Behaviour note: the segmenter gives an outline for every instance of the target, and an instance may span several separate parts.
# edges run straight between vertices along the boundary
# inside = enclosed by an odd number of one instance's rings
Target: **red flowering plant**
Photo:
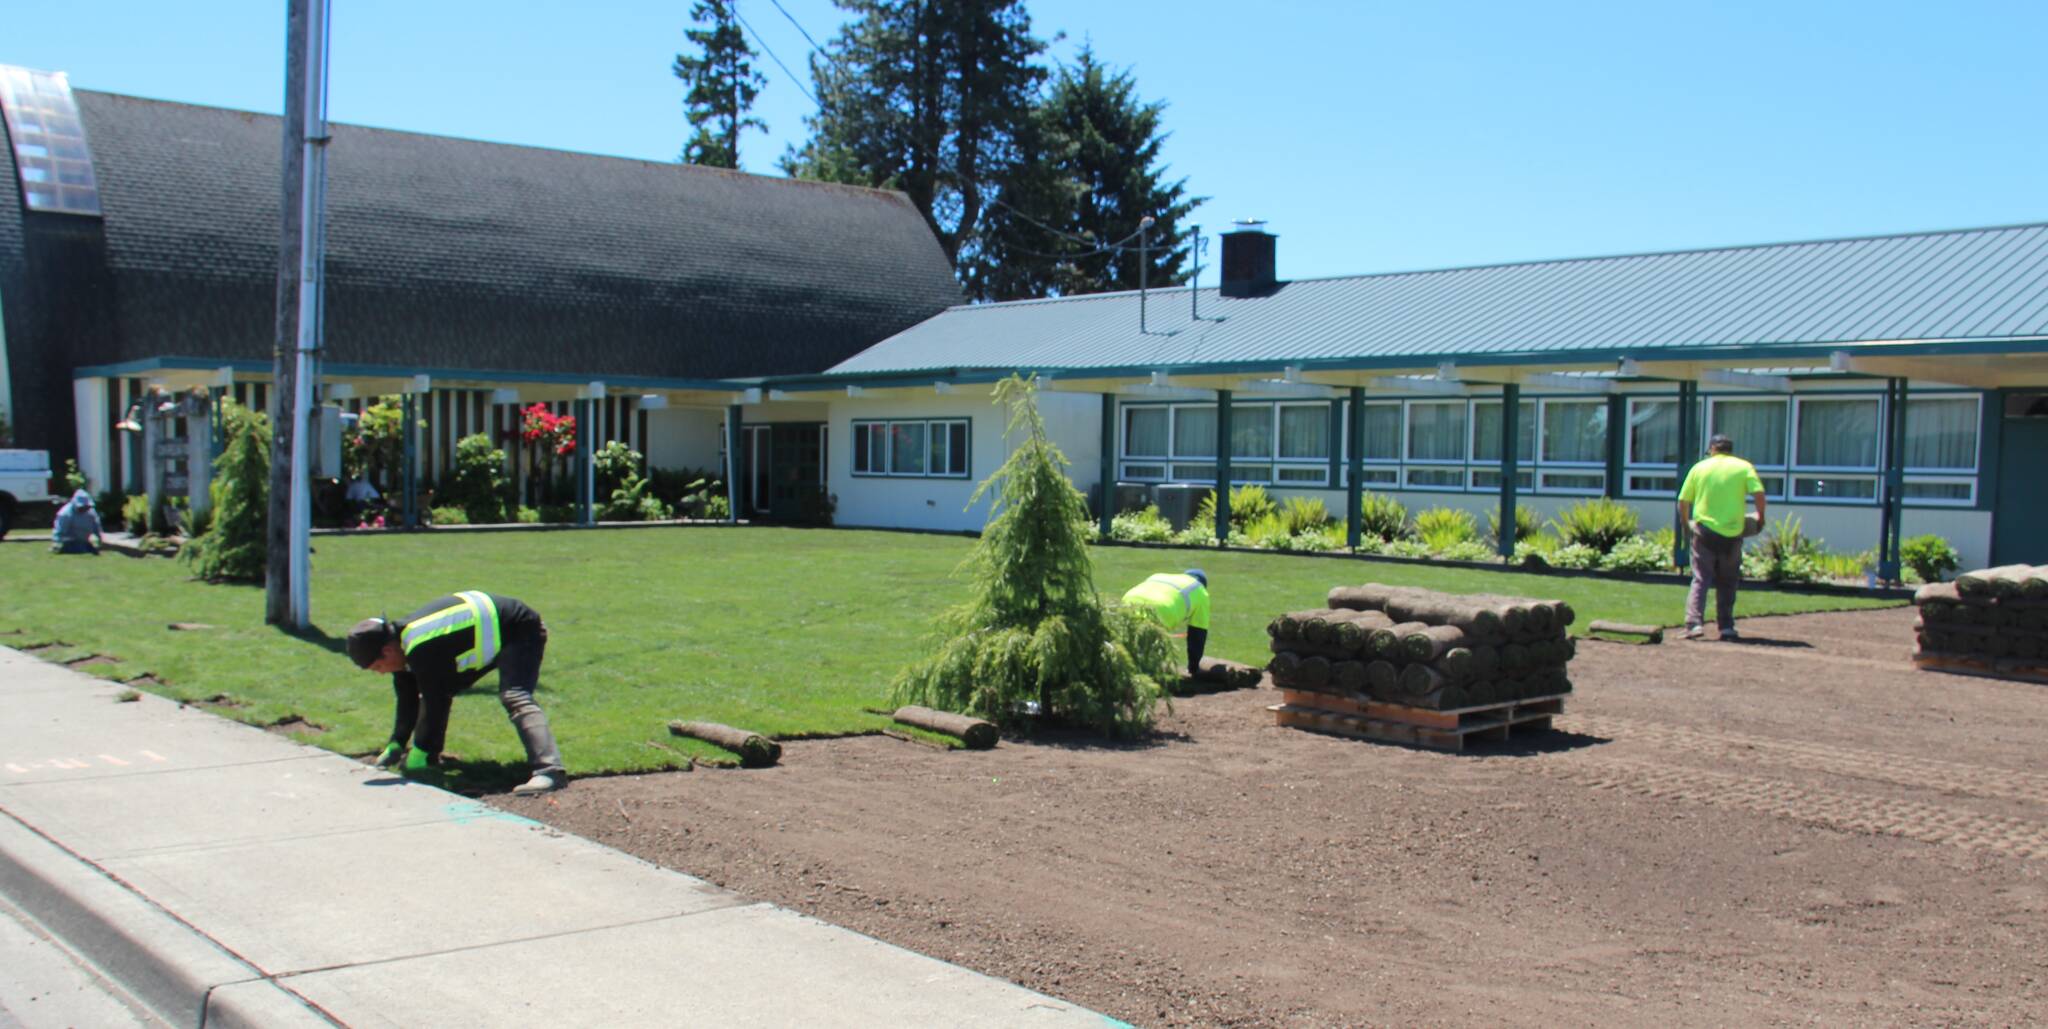
[[[522,409],[521,440],[533,449],[540,480],[544,483],[552,483],[554,457],[572,455],[576,446],[576,418],[572,415],[556,415],[546,404],[536,403]]]

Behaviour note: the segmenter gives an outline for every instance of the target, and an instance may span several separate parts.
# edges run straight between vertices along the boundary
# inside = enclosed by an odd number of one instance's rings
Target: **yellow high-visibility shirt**
[[[1186,574],[1163,573],[1154,575],[1128,591],[1122,598],[1124,604],[1148,611],[1170,631],[1186,626],[1207,631],[1210,626],[1210,599],[1208,589],[1198,580]]]
[[[1679,500],[1691,503],[1693,519],[1722,537],[1742,538],[1749,496],[1764,490],[1753,464],[1730,454],[1716,454],[1696,463],[1688,473],[1679,493]]]

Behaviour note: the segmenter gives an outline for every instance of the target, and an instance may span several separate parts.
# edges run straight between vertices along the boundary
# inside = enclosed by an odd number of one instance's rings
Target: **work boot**
[[[561,789],[566,785],[566,776],[562,773],[543,773],[535,773],[530,779],[512,790],[513,795],[533,795],[546,793]]]

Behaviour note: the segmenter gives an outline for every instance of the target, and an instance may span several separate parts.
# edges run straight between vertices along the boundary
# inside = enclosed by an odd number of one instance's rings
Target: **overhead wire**
[[[779,0],[769,0],[783,15],[804,37],[810,45],[813,51],[823,49],[803,26],[783,5]]]
[[[736,3],[731,8],[735,17],[744,29],[783,72],[797,89],[817,106],[822,109],[824,105],[802,82],[790,69],[766,42],[759,32],[747,20],[739,11]]]

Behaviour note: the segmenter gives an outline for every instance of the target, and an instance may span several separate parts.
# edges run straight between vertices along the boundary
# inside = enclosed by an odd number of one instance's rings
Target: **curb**
[[[214,1027],[329,1027],[339,1024],[261,972],[84,859],[56,845],[10,814],[0,812],[0,894],[161,1018],[174,1025]]]

